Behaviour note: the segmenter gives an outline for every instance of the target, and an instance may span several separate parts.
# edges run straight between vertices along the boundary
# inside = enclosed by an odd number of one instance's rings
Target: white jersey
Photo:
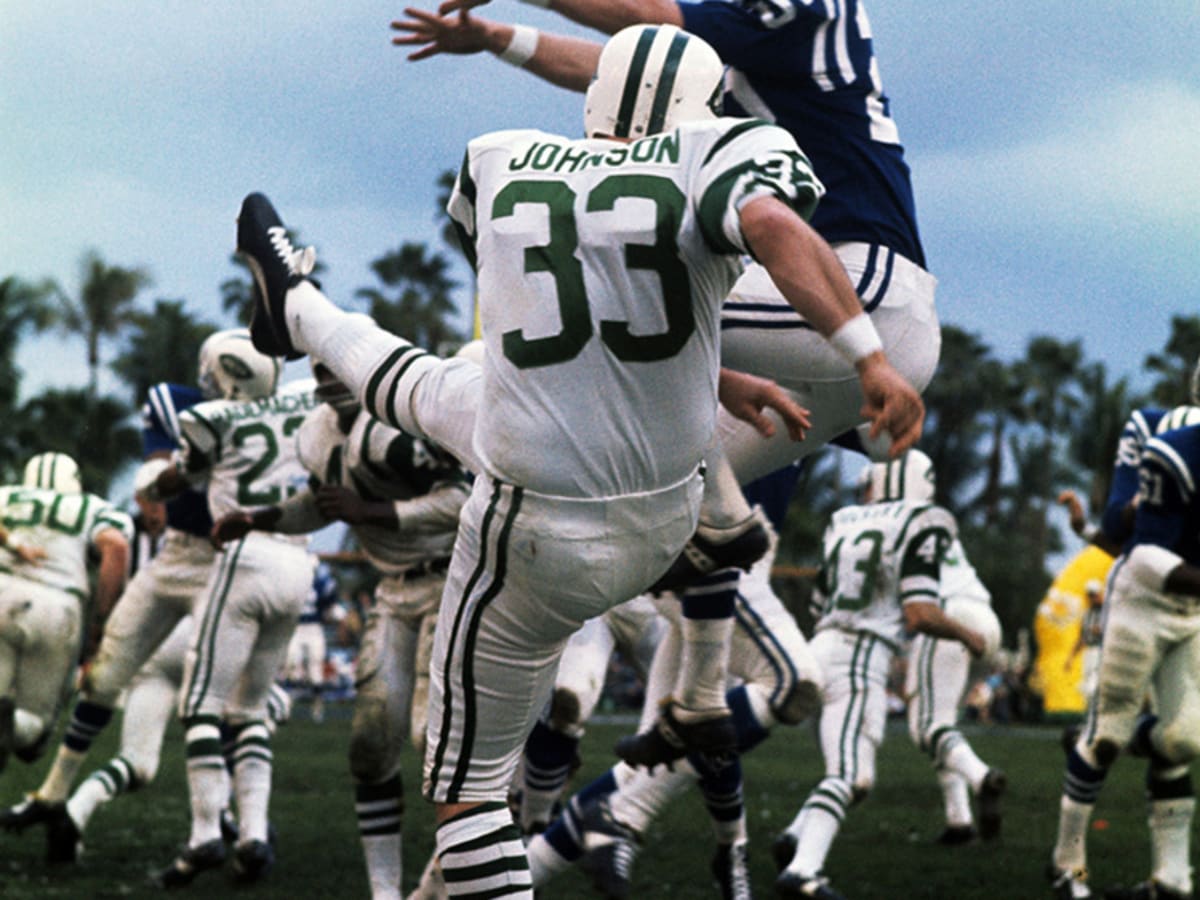
[[[484,395],[474,433],[474,449],[491,475],[548,495],[602,497],[638,493],[683,481],[696,467],[713,436],[716,413],[720,306],[741,269],[740,256],[747,251],[737,212],[750,199],[775,195],[807,218],[823,190],[790,134],[760,120],[721,119],[690,124],[627,144],[591,139],[574,140],[534,130],[497,132],[472,140],[448,207],[478,272],[484,358]]]
[[[982,582],[973,566],[969,561],[959,538],[955,536],[943,560],[941,570],[941,597],[944,604],[954,601],[963,600],[991,605],[991,594]]]
[[[323,403],[307,417],[297,436],[299,459],[318,482],[349,488],[367,501],[394,500],[401,525],[399,529],[368,525],[351,526],[370,562],[386,574],[394,574],[423,563],[448,560],[453,547],[461,508],[468,495],[466,474],[453,458],[433,445],[386,424],[367,413],[359,412],[348,433],[341,432],[336,411]],[[417,505],[408,503],[421,497],[430,498],[415,516],[405,515]]]
[[[0,551],[0,571],[84,597],[91,596],[87,567],[88,555],[98,534],[108,528],[115,528],[128,540],[133,539],[134,529],[130,516],[102,498],[89,493],[60,493],[49,489],[23,486],[0,487],[0,520],[9,531],[13,542],[42,548],[48,554],[44,560],[33,564],[25,563],[8,551]]]
[[[823,538],[823,560],[815,596],[824,602],[816,630],[835,628],[871,633],[898,647],[904,636],[902,605],[914,602],[940,602],[942,562],[957,533],[956,521],[946,509],[927,504],[901,500],[846,507],[835,512]]]
[[[207,479],[208,502],[214,520],[237,510],[276,505],[303,488],[308,477],[296,454],[296,435],[306,415],[318,405],[309,383],[299,387],[281,391],[271,397],[247,402],[237,402],[223,399],[208,401],[189,408],[179,415],[183,444],[181,466],[183,473],[194,483]]]

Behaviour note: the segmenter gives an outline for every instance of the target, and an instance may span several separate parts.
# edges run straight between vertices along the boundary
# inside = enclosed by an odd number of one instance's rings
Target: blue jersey
[[[1152,544],[1173,551],[1193,566],[1200,565],[1200,424],[1169,431],[1146,442],[1139,469],[1140,497],[1130,546]]]
[[[1102,533],[1114,546],[1124,546],[1130,537],[1129,529],[1123,518],[1123,511],[1136,494],[1139,486],[1138,472],[1144,448],[1155,433],[1159,422],[1167,411],[1157,408],[1141,408],[1133,411],[1127,420],[1118,443],[1111,484],[1100,525]]]
[[[918,231],[910,174],[887,98],[882,92],[866,13],[860,0],[708,0],[697,3],[680,3],[684,28],[708,41],[731,70],[727,76],[726,114],[765,118],[790,132],[812,163],[813,170],[827,190],[810,222],[829,243],[852,241],[885,245],[921,266],[926,265]]]
[[[182,385],[164,382],[153,386],[148,393],[147,400],[142,409],[142,431],[143,457],[162,451],[172,452],[180,446],[179,412],[205,400],[199,389]],[[167,526],[189,534],[208,537],[213,524],[204,490],[188,489],[167,503]]]

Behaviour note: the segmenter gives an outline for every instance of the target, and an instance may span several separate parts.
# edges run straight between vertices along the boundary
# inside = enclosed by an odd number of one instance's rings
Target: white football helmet
[[[83,493],[79,467],[75,460],[67,454],[59,452],[44,452],[29,459],[24,468],[22,484],[29,487],[47,488],[63,493]]]
[[[1191,425],[1200,424],[1200,406],[1194,405],[1181,405],[1171,409],[1160,419],[1155,428],[1155,434],[1160,435],[1173,430]]]
[[[924,452],[911,448],[901,457],[886,463],[875,463],[870,466],[870,498],[873,503],[903,499],[920,502],[932,502],[935,494],[936,482],[932,461]]]
[[[584,120],[586,137],[602,136],[636,139],[670,130],[682,122],[717,118],[721,113],[724,67],[716,52],[702,39],[671,25],[635,25],[623,29],[610,38],[602,50],[596,73],[586,93]]]
[[[215,332],[204,341],[199,352],[199,387],[206,397],[243,401],[264,398],[274,394],[282,366],[277,358],[263,354],[253,347],[248,329],[239,328]]]

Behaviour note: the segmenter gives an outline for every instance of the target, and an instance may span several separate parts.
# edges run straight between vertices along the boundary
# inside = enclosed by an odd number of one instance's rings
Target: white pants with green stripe
[[[550,498],[479,475],[464,509],[435,634],[425,764],[425,795],[436,802],[504,801],[526,739],[550,695],[559,660],[567,641],[587,620],[640,593],[666,569],[695,529],[703,481],[695,474],[679,483],[654,492],[601,499]]]
[[[827,776],[835,776],[847,782],[858,795],[874,786],[876,753],[883,738],[887,714],[887,679],[894,650],[888,643],[870,633],[828,629],[817,632],[811,643],[811,648],[824,675],[823,705],[820,717],[819,734]]]
[[[304,544],[254,531],[217,555],[216,563],[195,618],[196,624],[188,654],[180,697],[180,716],[185,719],[199,715],[225,716],[231,720],[267,719],[267,701],[270,688],[286,657],[286,649],[312,583],[314,563]]]

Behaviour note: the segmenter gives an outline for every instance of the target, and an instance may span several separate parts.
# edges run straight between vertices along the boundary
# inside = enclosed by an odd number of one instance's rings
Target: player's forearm
[[[596,70],[601,48],[600,44],[592,41],[490,21],[484,29],[486,48],[494,54],[557,86],[580,92],[586,91]],[[505,54],[514,46],[514,40],[519,44],[525,40],[525,50],[516,60]],[[536,42],[533,46],[532,55],[522,59],[529,51],[528,42],[532,40],[531,31],[536,35]],[[518,37],[518,31],[524,31],[524,37]]]
[[[276,506],[257,509],[250,515],[253,529],[286,534],[308,534],[329,524],[329,520],[321,514],[316,505],[314,495],[310,492],[306,491],[293,496]]]
[[[106,619],[119,598],[125,586],[128,563],[128,546],[123,541],[119,544],[115,542],[104,549],[97,571],[95,596],[96,617],[102,622]]]
[[[551,0],[549,8],[575,22],[601,31],[607,34],[612,34],[627,26],[637,24],[670,24],[682,26],[683,18],[678,4],[673,0]]]
[[[398,502],[393,506],[397,530],[409,534],[447,531],[456,528],[461,509],[467,497],[465,489],[458,485],[436,488],[427,494],[411,500]]]
[[[862,305],[841,262],[828,244],[783,202],[773,197],[762,197],[750,202],[741,210],[740,217],[743,232],[755,257],[767,270],[776,285],[787,300],[819,333],[828,338],[854,317],[862,314]]]

